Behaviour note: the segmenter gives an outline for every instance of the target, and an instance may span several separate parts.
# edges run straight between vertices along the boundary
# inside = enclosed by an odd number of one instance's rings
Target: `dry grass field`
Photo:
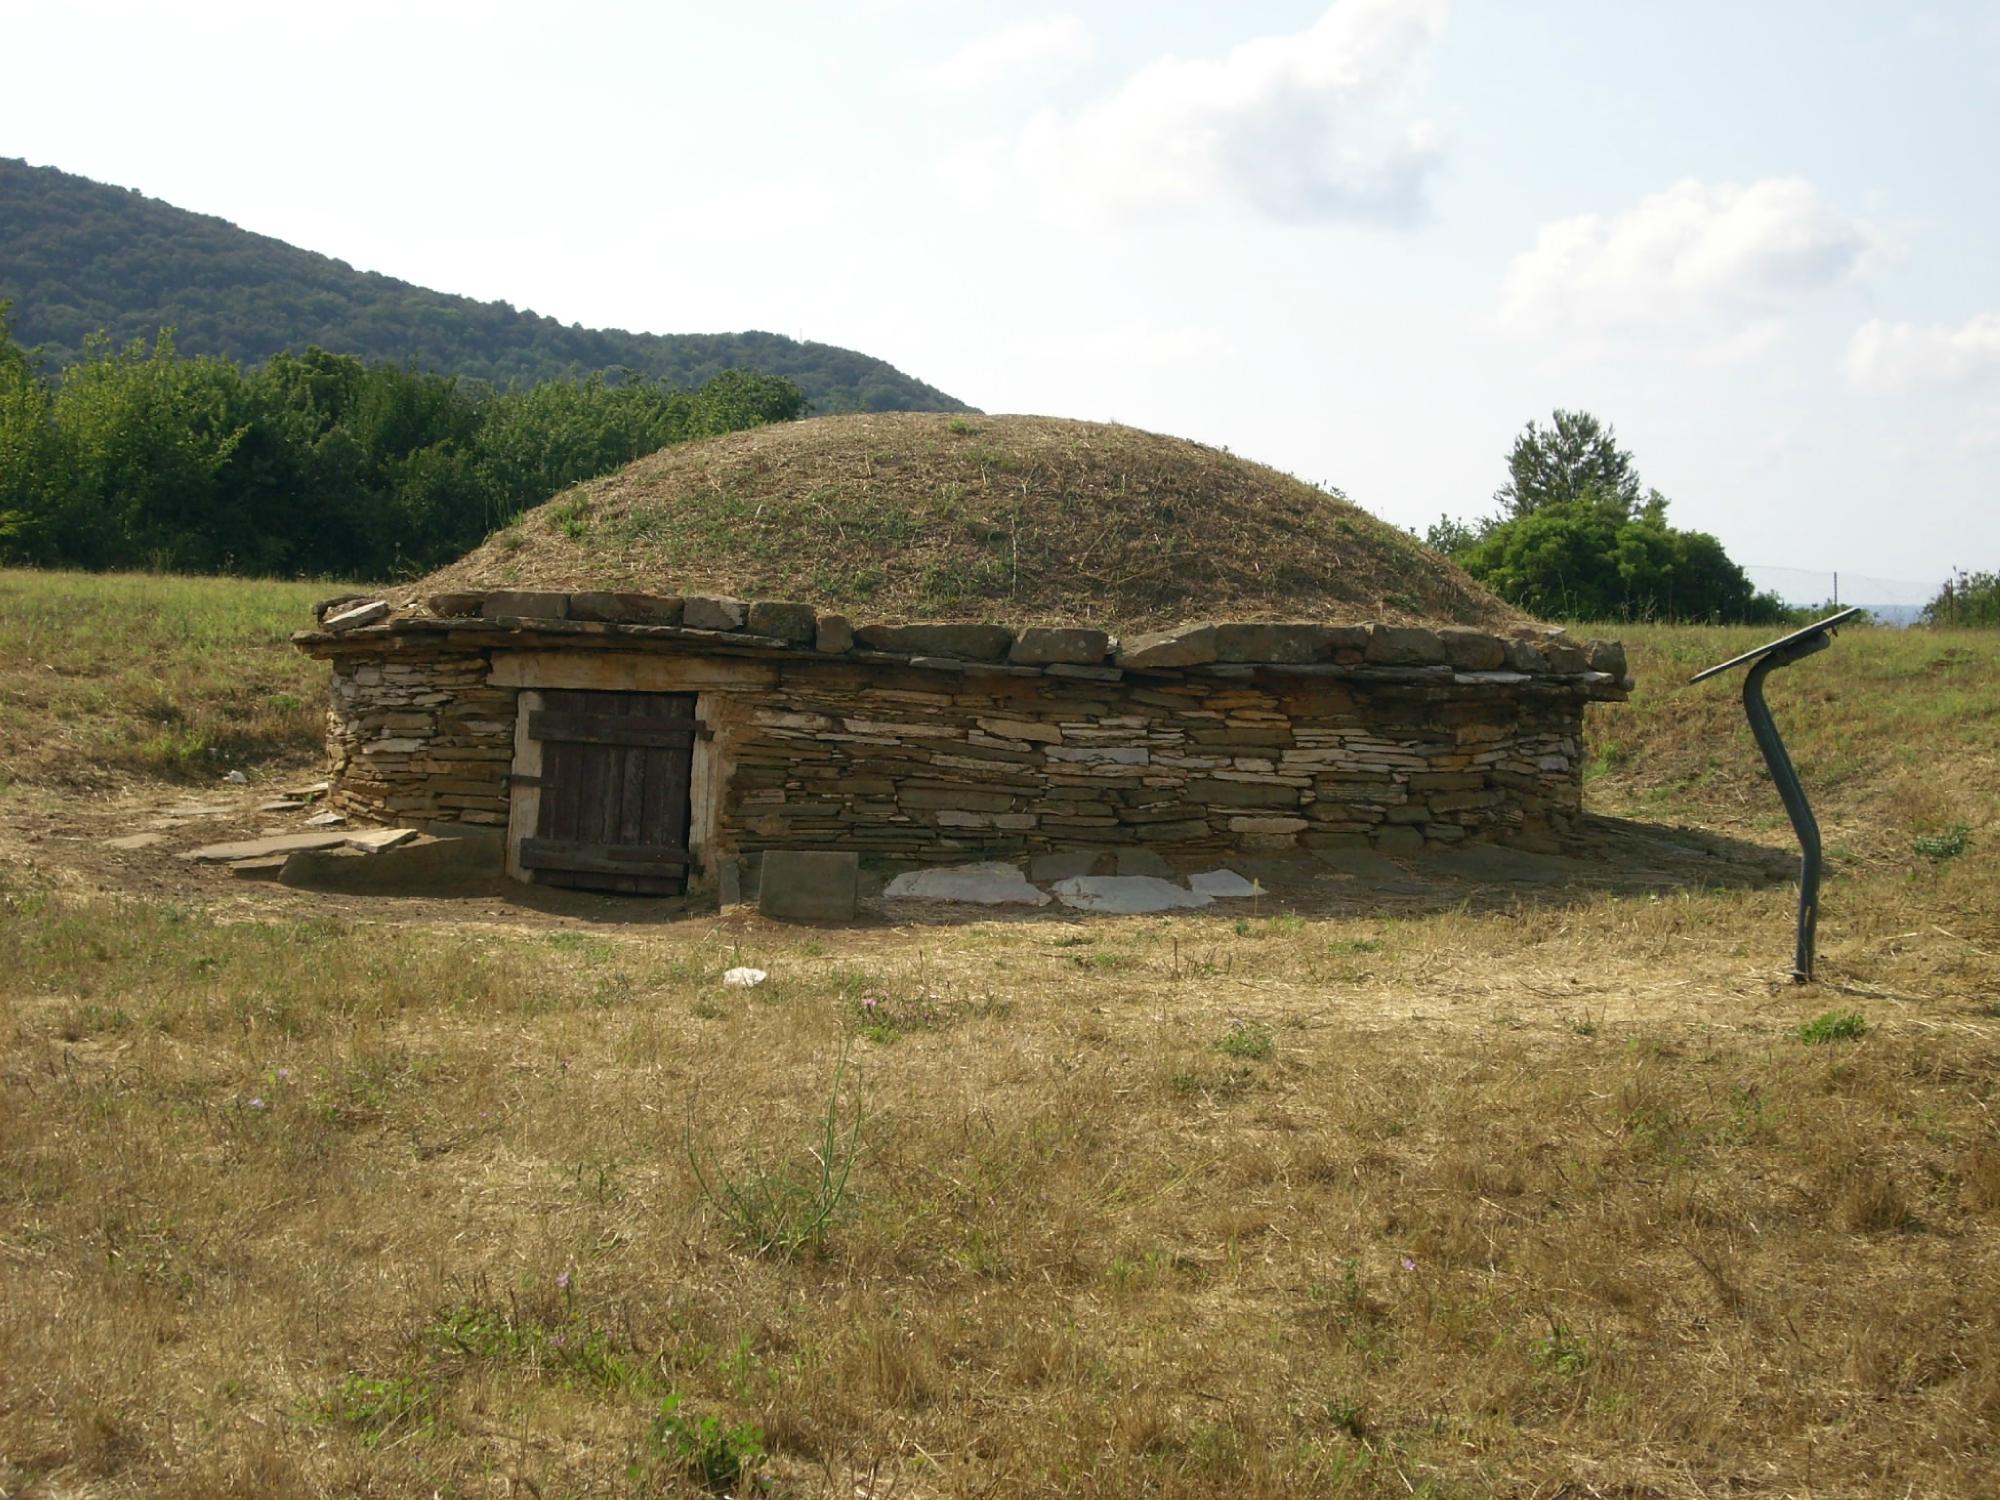
[[[0,1368],[0,1495],[887,1496],[1991,1496],[2000,1449],[2000,639],[1850,630],[1830,652],[1774,677],[1771,695],[1828,828],[1821,983],[1789,985],[1791,890],[1686,888],[1630,897],[1536,887],[1328,918],[1265,903],[1243,913],[783,927],[747,915],[610,922],[502,904],[321,900],[102,846],[134,811],[212,784],[210,744],[266,786],[311,765],[313,673],[277,644],[314,588],[0,575]],[[1682,687],[1689,671],[1753,643],[1742,631],[1627,629],[1641,690],[1629,706],[1593,709],[1591,797],[1598,810],[1785,845],[1789,837],[1727,684]],[[719,982],[739,962],[771,972],[756,990]]]

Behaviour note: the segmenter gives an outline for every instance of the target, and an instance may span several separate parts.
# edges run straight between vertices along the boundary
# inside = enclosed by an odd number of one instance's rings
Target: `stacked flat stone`
[[[1579,817],[1582,704],[1626,696],[1623,648],[1540,628],[1504,636],[1469,629],[1245,622],[1195,625],[1120,641],[1095,628],[861,623],[795,603],[608,593],[447,594],[360,625],[300,633],[298,645],[333,662],[333,804],[349,814],[394,820],[505,824],[518,690],[488,682],[492,652],[572,649],[761,658],[777,669],[758,686],[704,688],[729,767],[716,833],[729,852],[836,847],[919,861],[1128,844],[1183,851],[1369,845],[1394,853],[1481,839],[1553,844]]]

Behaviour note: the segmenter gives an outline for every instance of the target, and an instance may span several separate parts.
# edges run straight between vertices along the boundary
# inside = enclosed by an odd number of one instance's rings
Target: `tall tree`
[[[1594,496],[1612,503],[1629,516],[1640,503],[1640,481],[1630,453],[1617,447],[1615,432],[1587,412],[1555,410],[1551,426],[1540,429],[1532,419],[1513,445],[1507,460],[1510,479],[1493,496],[1509,516],[1519,518],[1549,504],[1565,504]]]

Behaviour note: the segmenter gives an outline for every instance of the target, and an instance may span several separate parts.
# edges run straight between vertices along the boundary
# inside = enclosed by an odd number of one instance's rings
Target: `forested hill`
[[[180,353],[221,355],[249,365],[310,347],[501,383],[628,369],[686,388],[698,387],[723,369],[744,368],[795,380],[817,411],[968,410],[962,402],[866,354],[766,333],[656,335],[577,328],[500,302],[484,303],[418,287],[120,188],[16,159],[0,158],[0,302],[12,300],[14,336],[56,368],[78,359],[88,336],[103,328],[119,343],[174,327]]]

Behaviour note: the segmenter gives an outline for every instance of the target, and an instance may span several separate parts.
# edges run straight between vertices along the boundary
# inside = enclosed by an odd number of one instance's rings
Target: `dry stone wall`
[[[931,674],[892,674],[806,664],[785,670],[779,691],[750,708],[726,748],[732,768],[725,814],[731,845],[740,850],[837,847],[924,860],[1084,846],[1146,845],[1169,852],[1372,844],[1392,853],[1495,837],[1521,842],[1558,842],[1578,817],[1580,700],[1563,692],[1520,693],[1489,684],[1347,684],[1261,671],[1248,677],[1106,684],[967,677],[941,684]]]
[[[489,682],[494,650],[659,653],[764,662],[757,687],[713,688],[720,781],[713,853],[836,848],[917,860],[1140,844],[1170,852],[1369,844],[1394,853],[1491,838],[1542,845],[1558,842],[1580,815],[1580,726],[1584,703],[1626,695],[1622,649],[1544,629],[1508,636],[1378,625],[1210,624],[1120,642],[1100,630],[953,625],[857,625],[802,605],[633,595],[521,593],[439,596],[428,614],[341,608],[296,642],[334,665],[329,731],[335,805],[352,814],[396,822],[507,823],[518,690]]]
[[[330,804],[351,816],[406,823],[440,822],[505,826],[508,813],[508,776],[513,754],[516,691],[488,686],[489,660],[484,652],[400,651],[335,658],[326,737],[332,765]]]

